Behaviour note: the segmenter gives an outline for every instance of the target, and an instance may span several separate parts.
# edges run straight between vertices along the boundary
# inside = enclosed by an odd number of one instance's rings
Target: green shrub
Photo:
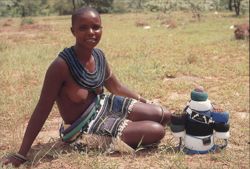
[[[32,18],[28,18],[24,17],[21,22],[21,25],[34,24],[34,20]]]

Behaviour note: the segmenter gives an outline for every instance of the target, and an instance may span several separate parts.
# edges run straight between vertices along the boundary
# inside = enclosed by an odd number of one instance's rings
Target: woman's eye
[[[93,28],[92,29],[95,31],[97,31],[101,29],[103,27],[99,25],[95,25],[91,27]]]
[[[90,28],[87,26],[81,26],[80,29],[82,31],[86,31]]]
[[[102,26],[98,25],[94,25],[92,26],[80,26],[79,30],[82,31],[89,31],[91,29],[93,31],[100,31],[102,28]]]

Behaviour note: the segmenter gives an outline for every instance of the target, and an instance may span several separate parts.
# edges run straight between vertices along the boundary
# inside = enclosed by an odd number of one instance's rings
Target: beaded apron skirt
[[[81,117],[72,124],[68,125],[63,123],[60,128],[60,135],[63,141],[69,143],[73,142],[84,133],[89,134],[94,134],[102,136],[114,137],[118,137],[122,134],[122,130],[127,126],[127,122],[126,118],[128,114],[132,110],[133,106],[136,101],[133,99],[128,98],[119,96],[112,95],[106,95],[102,94],[97,96],[96,100],[88,107]]]

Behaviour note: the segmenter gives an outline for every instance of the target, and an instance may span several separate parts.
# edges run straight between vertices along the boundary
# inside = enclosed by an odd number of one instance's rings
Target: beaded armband
[[[7,157],[11,157],[16,159],[17,160],[22,161],[20,162],[24,163],[28,161],[28,158],[18,153],[15,153],[11,154]]]

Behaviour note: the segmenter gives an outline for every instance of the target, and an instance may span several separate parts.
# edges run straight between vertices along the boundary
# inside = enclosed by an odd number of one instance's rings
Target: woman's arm
[[[29,121],[28,125],[26,129],[22,143],[18,153],[19,154],[25,157],[27,154],[33,142],[40,131],[46,120],[49,114],[58,95],[62,85],[64,81],[64,73],[62,73],[65,68],[63,61],[61,58],[57,58],[50,66],[47,71],[45,77],[44,83],[43,86],[39,100],[31,117]],[[3,163],[5,164],[12,163],[13,165],[18,167],[22,162],[18,161],[17,159],[10,156],[10,157],[6,159]]]
[[[120,82],[119,81],[116,77],[112,72],[108,66],[107,70],[107,74],[108,74],[106,79],[105,80],[104,86],[106,87],[108,91],[116,95],[124,96],[126,97],[133,98],[144,103],[146,103],[146,99],[142,98],[140,95],[135,92],[132,91]]]

